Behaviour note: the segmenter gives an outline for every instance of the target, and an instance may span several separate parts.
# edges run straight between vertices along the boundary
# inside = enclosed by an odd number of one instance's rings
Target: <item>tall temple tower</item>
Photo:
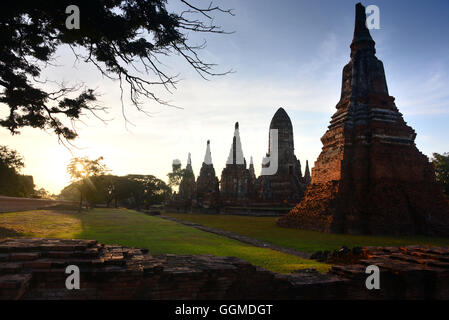
[[[434,169],[426,156],[419,151],[414,143],[416,132],[406,124],[388,91],[383,64],[375,55],[375,44],[365,24],[366,18],[365,7],[358,2],[356,9],[354,36],[350,46],[351,50],[350,61],[343,69],[341,96],[327,131],[321,139],[323,147],[312,171],[312,180],[303,200],[287,215],[277,221],[280,226],[308,229],[329,232],[361,234],[432,234],[449,235],[449,205],[435,179]]]
[[[221,200],[224,202],[231,202],[235,205],[237,201],[245,201],[249,200],[251,189],[250,183],[251,179],[249,170],[246,167],[246,161],[243,155],[239,132],[239,125],[236,121],[233,140],[228,158],[226,163],[226,167],[223,169],[220,182],[221,186],[220,190]]]
[[[197,193],[197,205],[201,207],[214,207],[218,204],[219,192],[219,182],[216,176],[212,161],[211,153],[210,148],[210,140],[207,141],[206,151],[203,163],[196,183]]]
[[[267,155],[271,157],[275,156],[277,151],[277,163],[278,167],[276,173],[272,175],[260,175],[258,183],[258,191],[259,197],[263,200],[288,203],[296,203],[301,200],[304,194],[305,186],[301,171],[301,166],[300,162],[296,157],[294,151],[293,129],[291,121],[287,113],[283,108],[279,108],[273,117],[270,124],[269,141],[269,149]],[[271,137],[272,129],[276,129],[278,133],[278,145],[277,150],[274,150],[272,145],[273,137]],[[270,162],[264,165],[269,166]]]
[[[191,200],[195,198],[196,188],[195,177],[191,163],[191,155],[189,152],[187,163],[184,174],[181,180],[179,188],[179,198],[183,200]]]

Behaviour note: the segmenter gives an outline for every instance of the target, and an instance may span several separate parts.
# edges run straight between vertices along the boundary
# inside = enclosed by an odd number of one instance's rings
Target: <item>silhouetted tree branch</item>
[[[97,93],[92,89],[60,84],[58,90],[49,92],[42,87],[48,83],[39,79],[42,69],[53,62],[55,50],[62,45],[67,45],[71,48],[76,60],[93,64],[104,77],[118,81],[121,92],[123,115],[125,108],[123,98],[125,89],[131,102],[139,111],[146,112],[141,104],[148,99],[164,105],[171,105],[156,95],[155,88],[161,86],[170,92],[175,89],[178,82],[178,74],[173,75],[165,72],[159,57],[177,54],[184,58],[204,79],[210,76],[223,75],[229,72],[214,72],[215,64],[203,61],[198,53],[206,44],[194,45],[188,41],[188,32],[227,33],[213,23],[214,12],[234,15],[231,10],[221,8],[210,3],[208,7],[202,8],[183,0],[179,1],[186,9],[180,13],[168,12],[166,8],[167,0],[60,0],[38,1],[29,4],[25,2],[8,0],[3,2],[0,12],[0,85],[3,89],[0,94],[0,102],[9,108],[8,116],[0,120],[0,126],[7,128],[13,134],[19,133],[21,128],[28,127],[53,130],[60,140],[68,141],[76,138],[77,134],[74,126],[70,128],[64,124],[64,120],[76,121],[88,112],[98,117],[98,113],[106,108],[96,105]],[[80,8],[81,18],[80,29],[67,29],[65,23],[67,16],[65,10],[68,5],[76,5]]]

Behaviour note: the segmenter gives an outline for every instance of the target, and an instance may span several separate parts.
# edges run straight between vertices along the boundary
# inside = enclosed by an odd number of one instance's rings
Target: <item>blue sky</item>
[[[113,119],[107,126],[94,119],[86,119],[79,127],[80,136],[75,143],[78,148],[68,152],[51,134],[28,128],[19,136],[11,137],[6,130],[0,129],[1,144],[6,144],[22,153],[27,161],[24,173],[33,174],[37,185],[56,192],[69,182],[65,167],[71,156],[86,155],[93,157],[102,155],[114,174],[138,173],[155,175],[165,180],[173,159],[179,158],[185,166],[188,151],[192,153],[194,173],[198,174],[204,155],[207,139],[211,140],[212,157],[217,174],[221,175],[232,140],[234,122],[239,121],[244,157],[254,156],[257,174],[268,145],[268,127],[272,117],[278,107],[284,106],[293,123],[296,154],[304,166],[306,158],[312,166],[321,150],[321,139],[340,96],[342,69],[349,59],[354,20],[354,4],[359,1],[341,0],[297,1],[225,0],[213,2],[234,10],[235,16],[216,15],[215,22],[226,30],[236,32],[229,35],[189,35],[192,43],[208,40],[208,46],[201,53],[205,60],[218,63],[217,71],[234,70],[233,74],[204,81],[177,56],[164,61],[172,73],[181,73],[182,80],[173,95],[160,91],[161,96],[184,109],[167,108],[148,101],[147,109],[155,114],[151,117],[143,116],[128,105],[127,116],[133,124],[126,127],[120,109],[118,84],[102,78],[92,66],[76,64],[69,50],[61,48],[57,53],[59,67],[48,67],[44,77],[71,82],[81,81],[101,91],[101,102],[111,108],[107,117]],[[384,62],[388,87],[405,119],[417,132],[416,142],[419,149],[427,155],[449,151],[449,36],[448,31],[449,1],[396,1],[361,2],[366,6],[373,4],[380,8],[380,30],[370,30],[376,43],[377,57]],[[179,3],[169,0],[171,8],[178,10]],[[6,109],[2,105],[0,113]]]

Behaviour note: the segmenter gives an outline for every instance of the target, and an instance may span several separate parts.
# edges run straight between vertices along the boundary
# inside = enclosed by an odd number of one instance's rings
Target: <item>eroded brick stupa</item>
[[[290,203],[295,204],[303,198],[306,183],[302,175],[300,162],[296,157],[294,151],[293,127],[289,116],[283,108],[279,108],[273,117],[270,124],[269,143],[268,158],[273,152],[272,139],[271,135],[273,130],[277,130],[277,138],[278,142],[277,149],[277,169],[274,174],[264,175],[260,175],[258,183],[258,197],[264,201],[272,201]],[[270,166],[269,162],[265,166]]]
[[[240,138],[238,121],[237,123],[236,121],[233,140],[228,158],[226,163],[226,167],[223,169],[221,177],[221,185],[220,196],[223,203],[240,204],[248,203],[252,191],[250,171],[247,169],[246,160],[244,157]]]
[[[191,154],[189,153],[186,167],[182,178],[180,183],[179,190],[179,198],[181,199],[190,201],[194,199],[196,191],[195,175],[194,174],[191,161]]]
[[[418,150],[414,141],[417,134],[404,120],[388,91],[383,64],[375,55],[375,44],[365,24],[366,18],[365,7],[359,3],[356,7],[356,14],[354,36],[351,46],[351,60],[343,69],[341,96],[327,131],[321,139],[323,147],[312,171],[312,180],[303,200],[287,215],[277,221],[280,226],[329,232],[359,234],[408,234],[449,235],[449,206],[440,187],[435,181],[435,173],[429,159]]]
[[[216,206],[219,198],[219,182],[216,176],[214,167],[212,161],[210,146],[210,142],[208,139],[204,160],[201,167],[199,175],[196,182],[196,197],[197,205],[199,206],[208,208]]]

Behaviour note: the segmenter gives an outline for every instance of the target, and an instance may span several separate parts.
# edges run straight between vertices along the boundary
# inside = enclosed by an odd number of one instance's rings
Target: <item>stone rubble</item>
[[[147,250],[100,244],[94,240],[67,240],[61,239],[22,238],[0,240],[0,299],[156,299],[160,300],[199,299],[403,299],[449,299],[449,248],[417,246],[376,248],[372,247],[363,248],[368,254],[354,264],[333,266],[329,273],[318,273],[312,270],[300,271],[287,275],[270,272],[233,257],[218,257],[210,255],[193,256],[168,254],[152,256]],[[65,268],[72,264],[80,267],[81,289],[68,291],[65,286],[66,277]],[[379,265],[381,290],[366,290],[366,265]]]

